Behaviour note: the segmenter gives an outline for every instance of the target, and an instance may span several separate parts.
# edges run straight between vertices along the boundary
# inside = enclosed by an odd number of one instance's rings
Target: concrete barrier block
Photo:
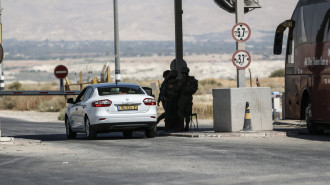
[[[252,130],[256,131],[260,131],[273,130],[272,119],[272,108],[271,89],[266,87],[260,87],[256,88],[241,88],[219,89],[213,89],[213,107],[214,129],[215,132],[235,132],[243,130],[245,111],[245,107],[247,101],[250,105],[251,119],[252,125]]]

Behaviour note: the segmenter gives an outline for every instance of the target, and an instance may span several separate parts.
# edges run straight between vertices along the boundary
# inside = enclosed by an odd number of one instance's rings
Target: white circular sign
[[[234,39],[238,42],[242,42],[247,41],[250,37],[251,33],[251,29],[250,28],[247,24],[243,23],[237,23],[232,29],[232,35]]]
[[[251,57],[250,53],[245,50],[239,50],[235,52],[232,58],[232,63],[233,61],[234,67],[235,65],[237,69],[244,69],[248,67],[250,65],[251,61]]]

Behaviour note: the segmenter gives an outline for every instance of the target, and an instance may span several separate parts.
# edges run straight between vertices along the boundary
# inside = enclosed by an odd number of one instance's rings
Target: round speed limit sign
[[[251,30],[249,26],[247,24],[243,23],[237,23],[232,29],[232,35],[234,39],[238,42],[243,42],[248,40],[251,34]]]
[[[237,51],[233,54],[232,61],[234,65],[238,69],[245,69],[250,65],[251,61],[251,56],[249,52],[245,50],[239,50]]]

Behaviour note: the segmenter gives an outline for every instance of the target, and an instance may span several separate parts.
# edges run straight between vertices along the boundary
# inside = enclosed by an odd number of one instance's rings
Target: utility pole
[[[115,81],[116,83],[121,82],[120,65],[120,55],[119,38],[119,33],[118,29],[119,25],[118,20],[118,0],[113,0],[114,16],[114,35],[115,53]]]
[[[0,91],[3,91],[4,89],[4,77],[3,66],[3,62],[0,62]],[[2,13],[1,0],[0,1],[0,43],[2,46],[2,22],[1,17]]]
[[[182,0],[174,0],[175,24],[175,37],[176,55],[176,67],[175,69],[179,72],[180,72],[182,67],[186,66],[185,62],[183,60],[183,39],[182,20],[182,16],[183,12],[182,7]]]
[[[236,0],[235,7],[236,5],[236,23],[244,23],[244,6],[245,8],[244,0]],[[246,87],[245,73],[245,69],[242,70],[238,69],[237,70],[237,86],[238,88],[242,87]],[[236,50],[245,50],[245,43],[243,42],[236,42]]]

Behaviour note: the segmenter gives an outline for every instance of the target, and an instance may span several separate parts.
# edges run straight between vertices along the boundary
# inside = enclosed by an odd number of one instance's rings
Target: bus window
[[[300,8],[299,17],[297,21],[298,22],[297,29],[297,45],[302,44],[300,43],[305,43],[307,42],[307,38],[306,33],[304,21],[304,8],[303,6]]]
[[[327,39],[327,33],[329,29],[330,13],[330,8],[329,10],[330,4],[330,2],[326,2],[328,3],[319,3],[315,5],[316,7],[317,13],[315,13],[313,21],[312,35],[315,36],[312,38],[312,42],[319,42],[317,43],[325,42]],[[328,30],[325,29],[328,28]]]
[[[313,39],[312,36],[312,31],[314,15],[315,6],[316,6],[315,4],[312,4],[303,6],[304,7],[303,14],[304,18],[304,22],[305,30],[308,44],[309,43],[311,43]]]
[[[327,41],[330,42],[330,21],[329,19],[328,28],[325,30],[328,30],[327,35]],[[330,52],[328,55],[330,56]]]
[[[293,23],[294,23],[292,27],[290,28],[288,38],[287,51],[286,53],[288,58],[287,59],[287,63],[289,64],[293,64],[294,62],[294,52],[295,48],[299,43],[298,31],[299,29],[300,24],[299,22],[300,8],[297,8],[294,13],[292,17]]]
[[[289,39],[291,40],[288,40],[288,50],[287,48],[288,54],[287,52],[288,56],[288,62],[289,64],[293,64],[294,62],[294,52],[295,54],[294,50],[296,49],[293,48],[294,44],[294,40],[293,39]]]

